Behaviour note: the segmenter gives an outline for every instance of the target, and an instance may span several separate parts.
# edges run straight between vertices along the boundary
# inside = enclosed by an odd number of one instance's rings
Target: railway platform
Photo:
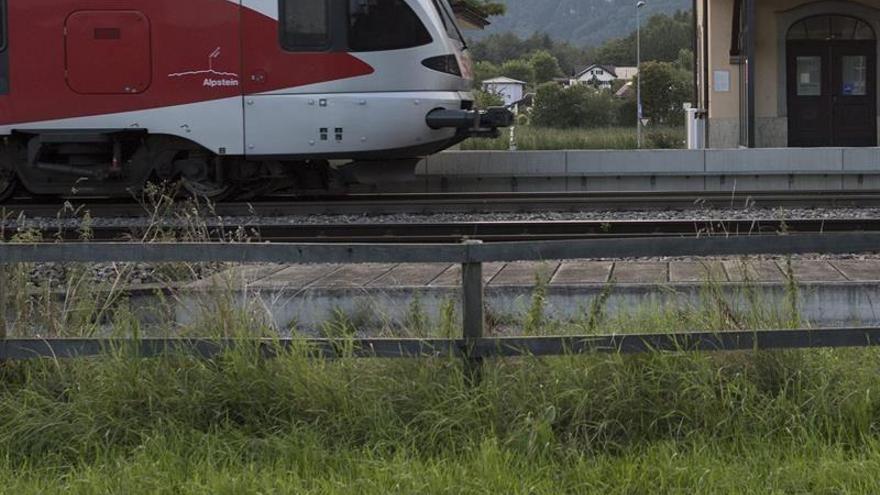
[[[705,304],[708,298],[722,298],[733,308],[758,300],[769,312],[785,306],[795,286],[801,316],[814,325],[880,324],[880,257],[854,258],[797,258],[788,263],[784,258],[691,260],[569,261],[486,263],[483,269],[487,313],[503,321],[522,321],[539,287],[544,294],[546,313],[556,319],[582,319],[597,298],[602,298],[605,314],[620,315],[658,307],[697,307]],[[197,282],[181,292],[177,318],[184,323],[198,318],[197,309],[207,307],[198,301],[218,292],[233,290],[238,301],[245,301],[280,328],[316,329],[340,312],[362,323],[366,321],[381,326],[406,322],[415,303],[430,320],[440,314],[444,307],[458,302],[461,272],[460,264],[390,264],[352,265],[267,265],[236,268]]]

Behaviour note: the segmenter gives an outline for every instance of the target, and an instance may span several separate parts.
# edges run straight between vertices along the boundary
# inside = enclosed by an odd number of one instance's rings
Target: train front
[[[356,60],[362,69],[352,76],[296,89],[318,103],[297,116],[305,127],[317,127],[317,139],[311,137],[306,151],[312,156],[363,161],[413,158],[438,152],[472,136],[497,136],[498,128],[510,125],[514,116],[504,108],[479,111],[474,108],[472,65],[464,38],[457,24],[449,0],[337,0],[344,8],[328,10],[340,13],[345,19],[342,26],[346,56]],[[285,18],[282,11],[282,25],[295,26],[296,22]],[[334,32],[340,24],[337,20],[329,23]],[[305,129],[305,136],[313,136],[312,129]]]

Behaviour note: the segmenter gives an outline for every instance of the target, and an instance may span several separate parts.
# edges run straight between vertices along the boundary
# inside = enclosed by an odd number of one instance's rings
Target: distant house
[[[505,105],[510,105],[517,103],[523,99],[525,92],[525,87],[527,83],[514,79],[506,77],[498,77],[482,81],[482,87],[485,92],[495,94],[499,96],[503,99]]]
[[[614,66],[599,64],[591,64],[576,74],[574,79],[580,84],[587,84],[598,88],[611,89],[613,80],[619,79]]]
[[[637,76],[638,72],[638,68],[634,66],[620,66],[615,68],[615,72],[619,80],[626,81],[631,81]]]
[[[558,77],[551,80],[562,87],[569,87],[579,83],[577,80],[570,77]]]

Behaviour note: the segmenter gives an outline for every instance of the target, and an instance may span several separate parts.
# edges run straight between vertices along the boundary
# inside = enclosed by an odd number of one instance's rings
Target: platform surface
[[[603,300],[609,314],[637,311],[641,308],[671,307],[692,308],[706,304],[707,287],[715,301],[721,293],[731,307],[744,308],[756,301],[770,310],[788,307],[792,293],[798,298],[798,309],[804,319],[818,326],[846,323],[880,324],[880,257],[857,258],[800,258],[789,261],[777,258],[613,261],[594,260],[494,263],[483,263],[487,311],[515,320],[527,314],[537,285],[545,285],[547,312],[560,319],[577,319],[594,300]],[[317,328],[340,311],[357,315],[380,315],[383,321],[406,322],[409,309],[415,300],[431,315],[437,315],[448,301],[460,301],[461,265],[444,263],[409,264],[375,263],[356,265],[270,265],[237,267],[200,281],[192,286],[194,298],[211,297],[214,288],[235,290],[244,299],[253,299],[280,328],[289,328],[293,321],[298,327]],[[195,299],[181,303],[182,313],[192,313]],[[792,292],[792,281],[799,289]]]
[[[483,269],[487,287],[534,286],[539,281],[550,286],[574,286],[614,284],[619,285],[648,285],[718,283],[783,283],[788,277],[786,260],[759,260],[643,261],[568,261],[485,263]],[[234,278],[245,281],[252,288],[283,289],[369,289],[419,287],[455,287],[460,285],[461,270],[459,265],[443,263],[415,264],[389,264],[336,265],[296,265],[238,269]],[[841,260],[793,260],[789,269],[798,283],[880,281],[880,259],[845,259]]]

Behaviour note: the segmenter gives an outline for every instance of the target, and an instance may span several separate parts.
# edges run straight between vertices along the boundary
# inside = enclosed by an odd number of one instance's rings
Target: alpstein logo
[[[218,71],[214,69],[214,62],[221,57],[221,47],[217,47],[216,49],[208,54],[208,65],[206,69],[192,70],[169,74],[168,78],[176,78],[192,76],[196,76],[203,77],[202,86],[210,88],[237,87],[240,85],[238,73]]]

